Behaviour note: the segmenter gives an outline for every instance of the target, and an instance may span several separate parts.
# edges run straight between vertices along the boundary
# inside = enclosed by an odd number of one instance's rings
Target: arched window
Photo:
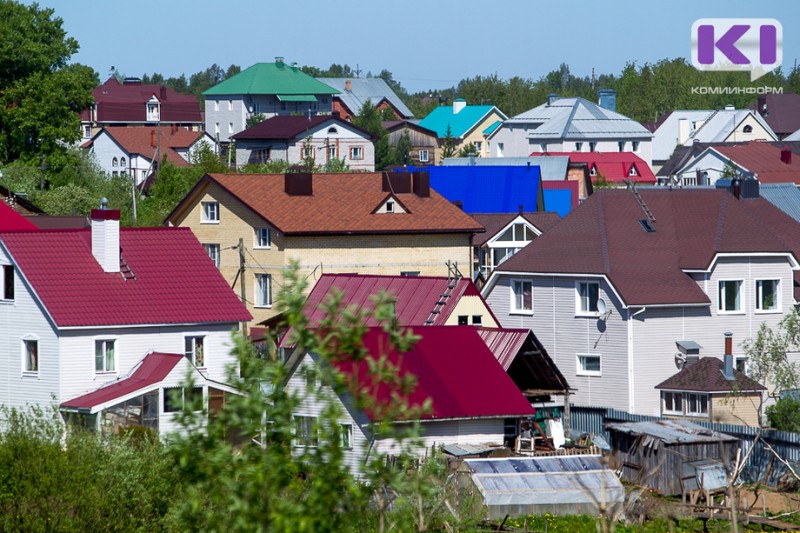
[[[117,167],[118,165],[118,160],[115,156],[112,160],[112,165],[113,167]]]
[[[745,125],[743,129],[743,132],[746,133],[752,133],[753,131],[753,127],[750,125]]]
[[[334,127],[330,127],[327,131],[328,134],[337,134],[338,132],[336,128]]]
[[[120,166],[125,167],[127,166],[127,162],[125,157],[121,157],[120,160]]]

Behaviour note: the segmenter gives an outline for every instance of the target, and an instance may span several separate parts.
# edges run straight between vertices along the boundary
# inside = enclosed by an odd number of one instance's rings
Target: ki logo
[[[782,64],[783,56],[783,29],[781,23],[775,19],[699,19],[692,25],[692,63],[698,70],[727,71],[750,71],[750,81],[756,80]]]

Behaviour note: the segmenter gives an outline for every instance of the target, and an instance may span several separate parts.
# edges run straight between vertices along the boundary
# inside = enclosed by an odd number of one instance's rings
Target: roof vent
[[[652,233],[656,231],[655,229],[650,223],[647,219],[643,219],[639,221],[644,230],[648,233]]]
[[[559,98],[560,97],[556,94],[552,93],[547,95],[547,105],[549,106],[554,104]]]
[[[276,56],[275,59],[275,63],[280,66],[283,66],[284,62],[284,57],[282,56]]]
[[[598,103],[601,108],[614,112],[616,112],[616,104],[617,94],[615,90],[609,89],[605,89],[598,91]]]

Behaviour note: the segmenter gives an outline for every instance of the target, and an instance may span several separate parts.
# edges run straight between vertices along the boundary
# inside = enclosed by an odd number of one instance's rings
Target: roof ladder
[[[137,279],[134,273],[121,254],[120,255],[120,272],[124,280]]]
[[[435,322],[436,316],[440,314],[443,306],[447,304],[462,275],[458,269],[456,261],[452,263],[448,260],[447,264],[448,268],[447,287],[444,292],[440,294],[439,298],[431,311],[428,318],[424,322],[425,325],[433,325]]]
[[[629,191],[633,194],[634,197],[646,216],[649,223],[655,223],[656,221],[655,217],[648,207],[639,193],[636,189],[635,184],[629,177],[625,182]]]

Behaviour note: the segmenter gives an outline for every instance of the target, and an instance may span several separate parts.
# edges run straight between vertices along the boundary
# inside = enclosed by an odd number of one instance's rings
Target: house
[[[683,369],[656,386],[661,395],[661,415],[665,417],[673,417],[714,422],[754,426],[758,427],[760,422],[759,410],[764,399],[763,394],[766,388],[734,367],[732,351],[732,333],[725,333],[725,353],[722,360],[716,357],[699,357],[695,354],[701,349],[699,345],[687,343],[678,343],[682,350],[680,357],[683,361]]]
[[[379,112],[387,109],[391,110],[397,120],[403,120],[412,118],[413,114],[386,82],[381,78],[318,78],[316,79],[338,91],[333,97],[332,110],[335,114],[337,111],[343,120],[350,121],[359,114],[364,104],[369,101]]]
[[[785,93],[779,94],[772,93],[759,96],[757,103],[750,107],[759,113],[779,139],[784,139],[800,129],[800,95],[793,93]]]
[[[557,224],[561,218],[558,213],[550,212],[520,212],[516,214],[504,213],[472,213],[473,218],[485,227],[486,231],[473,237],[473,245],[475,249],[475,267],[476,277],[479,273],[481,279],[487,280],[496,267],[516,253],[537,237]]]
[[[675,110],[661,118],[653,134],[652,164],[656,172],[670,158],[677,147],[690,145],[696,142],[703,143],[728,143],[748,141],[775,141],[779,139],[761,115],[749,109],[736,109],[732,106],[727,106],[723,109],[711,110]]]
[[[258,63],[225,80],[204,92],[205,104],[205,131],[221,143],[228,144],[231,136],[246,129],[248,119],[261,116],[267,118],[279,115],[301,114],[307,116],[330,113],[332,109],[332,98],[338,91],[306,74],[295,65],[287,65],[282,57],[276,57],[274,63]]]
[[[543,152],[632,152],[638,155],[649,165],[651,160],[651,140],[653,135],[639,123],[616,112],[616,94],[604,94],[599,105],[582,98],[560,98],[556,95],[549,95],[546,103],[506,120],[489,136],[493,147],[491,157],[527,157],[534,151]]]
[[[0,390],[0,404],[19,409],[31,405],[47,409],[54,401],[69,418],[93,429],[115,429],[125,424],[143,425],[164,435],[178,428],[176,418],[186,397],[196,398],[213,411],[232,389],[225,383],[227,367],[239,364],[232,350],[231,331],[251,318],[189,230],[177,228],[140,228],[120,230],[118,210],[93,209],[91,229],[0,232],[0,263],[3,271],[0,304],[1,379],[8,385]],[[190,371],[195,376],[195,390],[176,389]]]
[[[153,127],[149,126],[137,127],[111,126],[102,129],[81,146],[92,153],[100,167],[108,176],[129,176],[135,179],[137,185],[142,184],[153,172],[163,159],[177,166],[189,166],[192,153],[204,145],[211,149],[215,149],[216,143],[208,134],[200,131],[190,131],[176,126],[164,127]]]
[[[244,165],[264,163],[274,160],[283,160],[293,164],[303,164],[312,158],[315,165],[324,166],[334,160],[343,160],[351,170],[373,171],[375,163],[373,136],[368,132],[347,122],[335,115],[295,116],[275,116],[230,137],[236,142],[236,164],[240,167]]]
[[[550,182],[573,181],[578,182],[578,200],[583,201],[593,190],[587,164],[582,162],[571,161],[569,157],[547,154],[546,156],[510,157],[489,157],[485,158],[463,157],[446,158],[441,164],[447,166],[539,166],[541,178],[544,183],[545,190],[547,190]]]
[[[428,175],[423,173],[353,173],[314,174],[293,173],[284,175],[205,175],[165,220],[171,225],[191,228],[230,284],[243,292],[256,323],[273,317],[273,287],[281,286],[283,276],[293,260],[299,263],[301,273],[313,284],[323,273],[346,273],[412,275],[446,275],[459,267],[468,269],[472,262],[471,241],[472,233],[484,231],[482,226],[430,187]]]
[[[127,78],[121,82],[113,76],[92,90],[94,104],[89,108],[82,111],[81,118],[82,134],[84,141],[93,138],[100,129],[111,126],[119,127],[136,126],[173,126],[198,132],[203,130],[204,123],[202,113],[198,102],[194,96],[181,94],[163,85],[149,84],[142,84],[139,78]]]
[[[396,425],[412,421],[398,413],[385,413],[394,393],[399,395],[405,406],[421,424],[423,434],[416,452],[423,456],[432,447],[453,444],[488,444],[501,447],[506,440],[516,435],[520,419],[533,416],[536,411],[516,386],[481,338],[476,328],[469,326],[428,326],[409,329],[420,338],[409,351],[401,354],[389,344],[389,334],[378,327],[369,328],[362,338],[368,358],[376,359],[382,356],[398,368],[399,375],[416,377],[416,386],[408,394],[389,384],[376,387],[370,372],[368,360],[354,361],[347,359],[322,363],[316,354],[297,349],[288,362],[289,370],[287,390],[298,395],[300,402],[293,414],[297,425],[295,446],[314,446],[318,438],[312,429],[323,405],[315,391],[322,386],[325,397],[337,402],[341,410],[341,428],[345,462],[355,472],[360,472],[367,449],[382,453],[396,453],[396,441],[383,437],[373,429],[373,424],[389,420]],[[316,379],[321,373],[321,364],[332,364],[344,378],[346,391],[337,395],[329,384]],[[368,407],[359,408],[351,391],[366,390],[372,401]],[[432,407],[420,415],[415,413],[428,399]]]
[[[726,473],[734,462],[739,444],[738,439],[730,435],[710,430],[687,421],[677,420],[652,421],[608,424],[608,430],[611,435],[612,455],[615,466],[621,469],[623,481],[647,487],[665,496],[687,495],[688,491],[700,488],[709,492],[725,488],[727,484]]]
[[[492,105],[467,105],[466,99],[456,98],[451,106],[441,106],[436,108],[419,122],[419,126],[437,132],[438,144],[434,160],[442,160],[442,149],[449,134],[449,142],[452,142],[455,152],[470,144],[475,150],[476,155],[480,157],[488,157],[490,153],[488,140],[489,136],[500,123],[508,118],[498,108]]]
[[[654,387],[676,373],[675,355],[684,341],[692,341],[714,355],[722,353],[723,332],[734,332],[733,354],[739,365],[747,365],[741,342],[755,336],[762,322],[774,328],[799,300],[800,235],[798,223],[762,198],[739,198],[724,189],[641,189],[600,189],[566,217],[498,267],[481,292],[503,327],[531,328],[568,381],[576,388],[575,404],[611,407],[637,414],[658,416],[661,412],[660,395]]]
[[[410,157],[410,161],[406,162],[407,165],[423,166],[432,166],[437,164],[436,154],[436,150],[438,146],[438,137],[435,131],[420,126],[419,121],[403,120],[397,121],[386,121],[383,123],[387,130],[389,146],[396,147],[401,137],[407,133],[411,144]]]
[[[644,160],[635,153],[628,152],[551,152],[546,154],[535,152],[530,156],[566,156],[572,162],[585,164],[594,185],[601,183],[607,185],[623,186],[627,180],[642,184],[656,184],[656,178],[649,166]]]

